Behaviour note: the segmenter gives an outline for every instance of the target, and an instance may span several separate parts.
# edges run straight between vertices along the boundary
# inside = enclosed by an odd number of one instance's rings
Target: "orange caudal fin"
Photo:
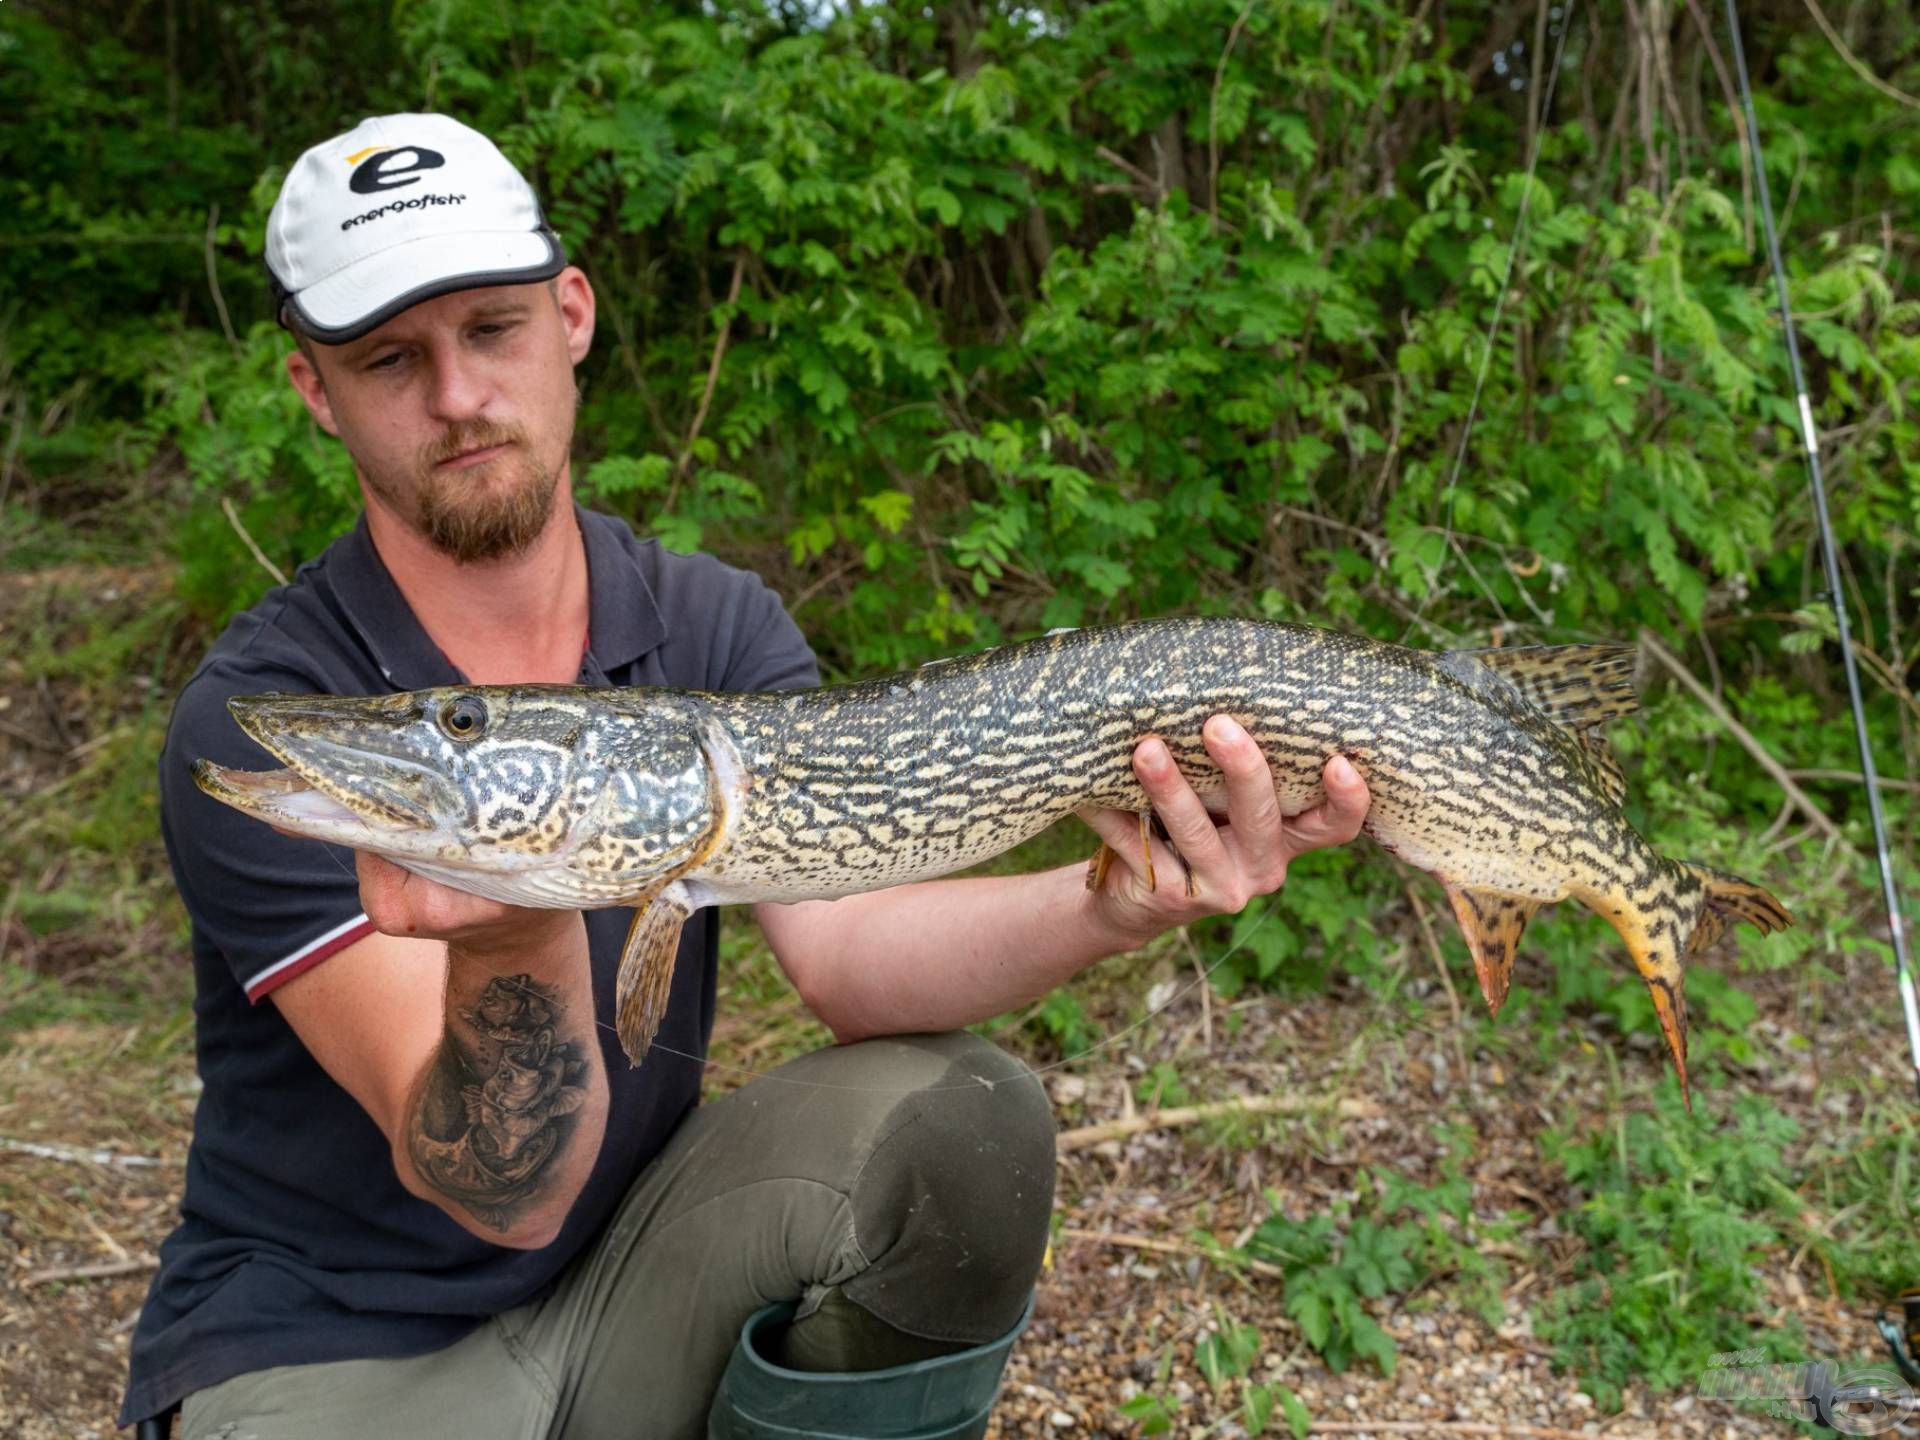
[[[1686,947],[1687,955],[1695,955],[1710,947],[1730,925],[1744,921],[1768,935],[1793,924],[1791,915],[1779,901],[1763,888],[1729,873],[1695,863],[1688,863],[1684,866],[1705,889],[1705,906]]]
[[[1471,953],[1482,993],[1492,1013],[1499,1014],[1509,991],[1514,957],[1526,925],[1540,906],[1540,901],[1495,891],[1449,884],[1445,887]]]
[[[1647,897],[1652,903],[1637,904],[1624,894],[1587,903],[1610,921],[1626,943],[1631,958],[1645,982],[1672,1059],[1687,1108],[1691,1109],[1687,1064],[1687,1020],[1683,944],[1702,909],[1699,894],[1677,895],[1672,885],[1663,885],[1658,894]]]
[[[1792,924],[1790,913],[1769,892],[1750,882],[1709,867],[1681,862],[1662,861],[1662,876],[1647,892],[1635,897],[1619,896],[1588,902],[1611,921],[1626,942],[1633,961],[1645,981],[1689,1108],[1690,1102],[1686,1064],[1687,1016],[1684,990],[1685,960],[1708,949],[1733,922],[1746,922],[1768,934]]]

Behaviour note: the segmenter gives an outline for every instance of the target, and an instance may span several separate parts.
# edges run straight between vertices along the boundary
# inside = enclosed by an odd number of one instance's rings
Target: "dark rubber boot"
[[[955,1353],[878,1370],[827,1372],[789,1370],[767,1359],[768,1342],[794,1317],[794,1304],[766,1306],[747,1321],[725,1371],[709,1416],[708,1440],[982,1440],[1012,1345],[1032,1316],[1031,1298],[1017,1325],[994,1342]]]

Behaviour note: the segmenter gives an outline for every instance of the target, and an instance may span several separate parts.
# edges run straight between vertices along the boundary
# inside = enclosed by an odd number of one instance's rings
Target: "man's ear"
[[[288,353],[286,364],[288,377],[318,425],[329,434],[338,437],[339,431],[323,381],[312,359],[301,348]]]
[[[554,295],[563,323],[569,354],[573,364],[578,365],[590,351],[594,330],[596,307],[595,296],[584,272],[574,266],[568,266],[554,279]]]

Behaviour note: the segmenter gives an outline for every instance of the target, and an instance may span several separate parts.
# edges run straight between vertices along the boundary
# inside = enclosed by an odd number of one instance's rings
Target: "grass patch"
[[[1652,1113],[1617,1113],[1603,1130],[1582,1125],[1550,1136],[1547,1148],[1581,1201],[1567,1226],[1586,1243],[1573,1284],[1556,1294],[1543,1310],[1539,1329],[1600,1402],[1617,1407],[1625,1383],[1637,1378],[1660,1390],[1680,1386],[1705,1370],[1714,1353],[1760,1345],[1781,1361],[1805,1353],[1798,1324],[1775,1325],[1765,1318],[1764,1268],[1785,1246],[1781,1194],[1791,1196],[1787,1150],[1798,1136],[1798,1125],[1765,1100],[1743,1097],[1719,1124],[1686,1114],[1671,1078],[1662,1081]]]
[[[170,1017],[185,1015],[190,1026],[192,1016],[183,992],[173,997],[157,994],[151,985],[97,979],[82,984],[8,963],[0,965],[0,1054],[5,1054],[14,1043],[44,1028],[80,1025],[110,1027],[116,1030],[166,1028]]]
[[[0,614],[21,643],[0,662],[0,712],[15,762],[7,772],[11,821],[0,834],[0,872],[12,878],[0,895],[0,960],[30,974],[103,980],[108,995],[129,983],[158,985],[177,994],[185,979],[165,958],[179,953],[185,931],[158,833],[157,761],[163,744],[169,698],[201,641],[160,573],[78,566],[36,576],[0,575]]]

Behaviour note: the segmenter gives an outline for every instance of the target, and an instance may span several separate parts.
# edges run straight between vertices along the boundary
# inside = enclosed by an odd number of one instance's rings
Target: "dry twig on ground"
[[[29,1273],[20,1282],[23,1289],[58,1281],[106,1279],[142,1273],[158,1268],[158,1256],[144,1254],[130,1257],[124,1260],[83,1265],[50,1268]]]
[[[1196,1245],[1159,1237],[1140,1236],[1108,1231],[1094,1231],[1068,1227],[1059,1232],[1060,1238],[1182,1257],[1211,1258]],[[1255,1259],[1247,1259],[1243,1263],[1252,1273],[1275,1279],[1284,1278],[1284,1271],[1271,1263]]]
[[[1157,1109],[1127,1118],[1060,1132],[1055,1143],[1060,1153],[1067,1153],[1144,1132],[1179,1128],[1236,1113],[1257,1114],[1296,1114],[1331,1110],[1344,1119],[1375,1118],[1384,1112],[1372,1101],[1333,1096],[1268,1096],[1239,1098],[1197,1106]]]

